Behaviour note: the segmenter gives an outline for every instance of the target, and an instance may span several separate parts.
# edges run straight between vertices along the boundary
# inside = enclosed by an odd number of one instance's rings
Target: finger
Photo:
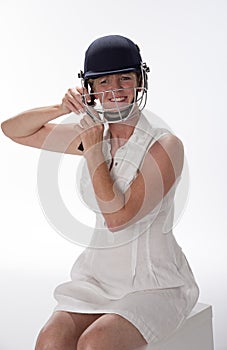
[[[69,97],[72,103],[74,103],[78,110],[83,110],[84,108],[83,100],[82,99],[82,95],[78,93],[77,93],[75,89],[69,89]]]
[[[81,126],[77,123],[73,126],[73,129],[79,134],[80,134],[82,130]]]
[[[86,121],[87,125],[92,126],[94,126],[96,124],[95,120],[91,118],[91,115],[90,117],[87,113],[86,115],[84,115],[83,119]]]
[[[88,96],[90,98],[89,92],[88,92],[87,88],[83,87],[84,88],[78,87],[76,87],[76,91],[82,96]]]
[[[80,112],[70,101],[65,98],[64,97],[62,101],[64,106],[65,107],[71,112],[73,112],[77,114],[80,114]]]
[[[80,135],[81,142],[83,142],[83,139],[86,134],[87,130],[91,127],[85,125],[85,123],[83,127],[81,124],[81,121],[79,125],[78,123],[74,125],[74,129],[76,132],[79,137]],[[83,125],[84,120],[82,123]]]
[[[87,129],[89,126],[87,122],[86,123],[86,119],[85,121],[84,118],[80,120],[80,124],[82,128]]]
[[[88,94],[88,90],[84,87],[83,88],[81,87],[76,87],[76,91],[81,95],[86,94]]]
[[[76,90],[79,91],[77,92],[81,94],[84,99],[85,99],[86,103],[90,103],[91,101],[91,97],[87,89],[84,87],[83,88],[77,87]]]
[[[85,129],[78,123],[74,125],[74,129],[77,135],[80,136],[81,142],[82,140],[82,136],[86,131],[86,127]]]
[[[80,119],[80,124],[83,128],[87,129],[95,126],[96,124],[93,120],[89,115],[85,114],[81,120]]]
[[[102,121],[99,114],[95,109],[95,108],[91,106],[87,106],[86,110],[88,114],[92,116],[92,118],[91,118],[93,122],[98,122],[96,123],[102,122]]]
[[[84,110],[84,105],[82,100],[82,96],[73,89],[68,89],[68,90],[65,96],[66,100],[70,101],[75,107],[78,111],[83,110]]]

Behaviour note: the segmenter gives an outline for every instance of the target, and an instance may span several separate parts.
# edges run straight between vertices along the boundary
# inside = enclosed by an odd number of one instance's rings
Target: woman
[[[82,87],[68,90],[60,105],[26,111],[2,123],[2,131],[14,141],[29,146],[83,156],[86,161],[83,169],[81,185],[81,193],[84,200],[96,213],[97,218],[96,225],[90,244],[79,257],[72,268],[71,281],[58,286],[55,291],[55,297],[58,303],[53,314],[38,336],[35,350],[116,349],[138,349],[148,343],[152,344],[174,332],[186,318],[198,299],[198,288],[186,259],[172,234],[174,193],[181,176],[183,164],[183,145],[177,137],[165,129],[152,126],[141,112],[146,102],[148,67],[142,61],[139,48],[130,39],[117,35],[110,35],[95,40],[89,47],[85,54],[84,72],[79,73],[82,80]],[[49,121],[72,112],[82,116],[78,124],[54,124]]]

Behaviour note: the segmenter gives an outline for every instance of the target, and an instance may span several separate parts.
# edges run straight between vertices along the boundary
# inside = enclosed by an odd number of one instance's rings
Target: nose
[[[119,77],[117,76],[113,76],[111,83],[111,89],[114,90],[119,89],[123,86],[121,86],[121,81]]]

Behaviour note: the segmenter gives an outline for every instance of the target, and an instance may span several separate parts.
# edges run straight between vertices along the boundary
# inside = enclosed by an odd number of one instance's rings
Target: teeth
[[[115,98],[111,99],[111,102],[120,102],[126,99],[123,97],[117,97],[119,98]]]

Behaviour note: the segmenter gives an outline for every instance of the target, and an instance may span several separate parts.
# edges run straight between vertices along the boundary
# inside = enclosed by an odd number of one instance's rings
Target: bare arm
[[[16,116],[9,119],[5,121],[1,124],[2,129],[5,135],[13,139],[14,138],[30,136],[39,131],[44,125],[53,120],[67,113],[61,107],[61,105],[54,105],[56,106],[51,106],[38,108],[29,110],[21,113]]]
[[[51,106],[38,108],[26,111],[18,115],[3,122],[1,125],[2,130],[4,134],[16,142],[24,145],[38,148],[42,148],[53,151],[76,154],[82,154],[77,148],[80,143],[80,138],[74,127],[74,124],[59,124],[49,123],[53,120],[68,113],[73,112],[79,114],[83,107],[81,100],[81,96],[78,90],[69,89],[62,100],[62,104]]]
[[[157,206],[173,185],[175,181],[180,175],[182,170],[184,157],[183,146],[180,140],[175,135],[164,135],[151,147],[144,160],[142,169],[125,194],[115,185],[109,171],[103,155],[101,146],[102,134],[100,129],[100,138],[97,138],[99,125],[93,125],[97,132],[93,132],[92,123],[88,118],[83,125],[86,130],[83,135],[83,144],[85,148],[85,156],[99,207],[105,219],[108,229],[114,232],[122,229],[128,226],[142,218]]]

